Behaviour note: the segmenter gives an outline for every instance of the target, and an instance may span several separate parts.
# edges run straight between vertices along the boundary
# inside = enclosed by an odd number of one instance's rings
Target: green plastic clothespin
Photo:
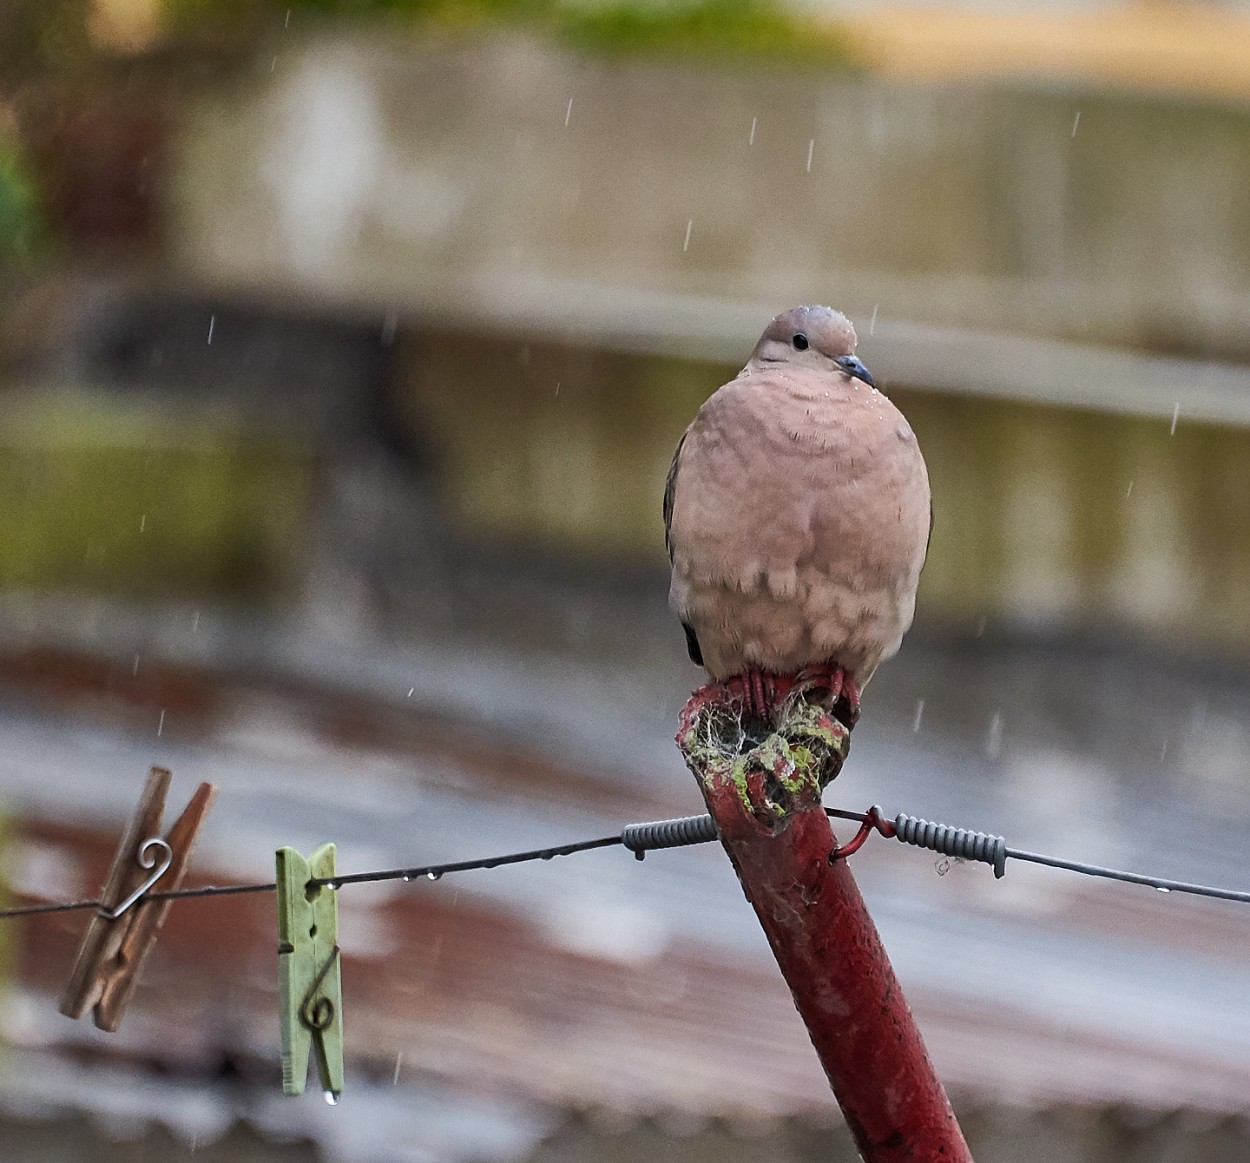
[[[279,943],[279,988],[284,1094],[302,1095],[306,1082],[310,1048],[315,1049],[319,1079],[327,1102],[335,1104],[344,1087],[341,967],[337,934],[337,889],[324,885],[308,888],[311,879],[327,879],[335,877],[335,845],[329,842],[317,848],[307,860],[289,846],[276,852],[276,876]]]

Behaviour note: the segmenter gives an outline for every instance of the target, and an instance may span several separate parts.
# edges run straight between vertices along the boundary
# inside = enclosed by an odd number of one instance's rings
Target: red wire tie
[[[848,857],[858,851],[866,841],[869,835],[875,831],[888,838],[894,837],[896,831],[893,822],[882,818],[882,810],[879,805],[872,805],[864,815],[858,832],[847,844],[835,847],[829,858],[831,862]]]

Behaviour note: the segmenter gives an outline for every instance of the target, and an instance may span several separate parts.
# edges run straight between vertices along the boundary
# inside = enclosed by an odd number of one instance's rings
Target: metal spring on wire
[[[667,848],[710,842],[717,838],[717,830],[710,814],[627,825],[621,833],[621,844],[635,853],[638,859],[643,859],[647,850]]]
[[[895,838],[911,845],[928,849],[950,857],[982,862],[992,865],[996,879],[1005,875],[1007,844],[1003,837],[937,823],[900,812],[893,822]]]

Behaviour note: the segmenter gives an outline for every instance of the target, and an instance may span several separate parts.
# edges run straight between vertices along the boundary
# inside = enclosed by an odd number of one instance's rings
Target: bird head
[[[782,313],[771,321],[754,350],[748,365],[761,368],[788,365],[831,371],[835,369],[870,386],[874,383],[872,376],[854,353],[856,334],[850,321],[838,311],[822,306],[801,306]]]

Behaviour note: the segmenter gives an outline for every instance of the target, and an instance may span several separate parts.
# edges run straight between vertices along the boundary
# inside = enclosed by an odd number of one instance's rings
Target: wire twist
[[[1004,837],[935,822],[899,812],[892,824],[892,832],[895,838],[905,843],[930,850],[949,857],[985,863],[992,866],[996,879],[1004,876],[1008,849]],[[869,813],[874,815],[880,810],[875,808]]]
[[[623,846],[634,852],[637,859],[643,859],[647,850],[669,848],[711,842],[718,837],[713,817],[706,815],[693,816],[627,825],[621,832],[620,841]]]

